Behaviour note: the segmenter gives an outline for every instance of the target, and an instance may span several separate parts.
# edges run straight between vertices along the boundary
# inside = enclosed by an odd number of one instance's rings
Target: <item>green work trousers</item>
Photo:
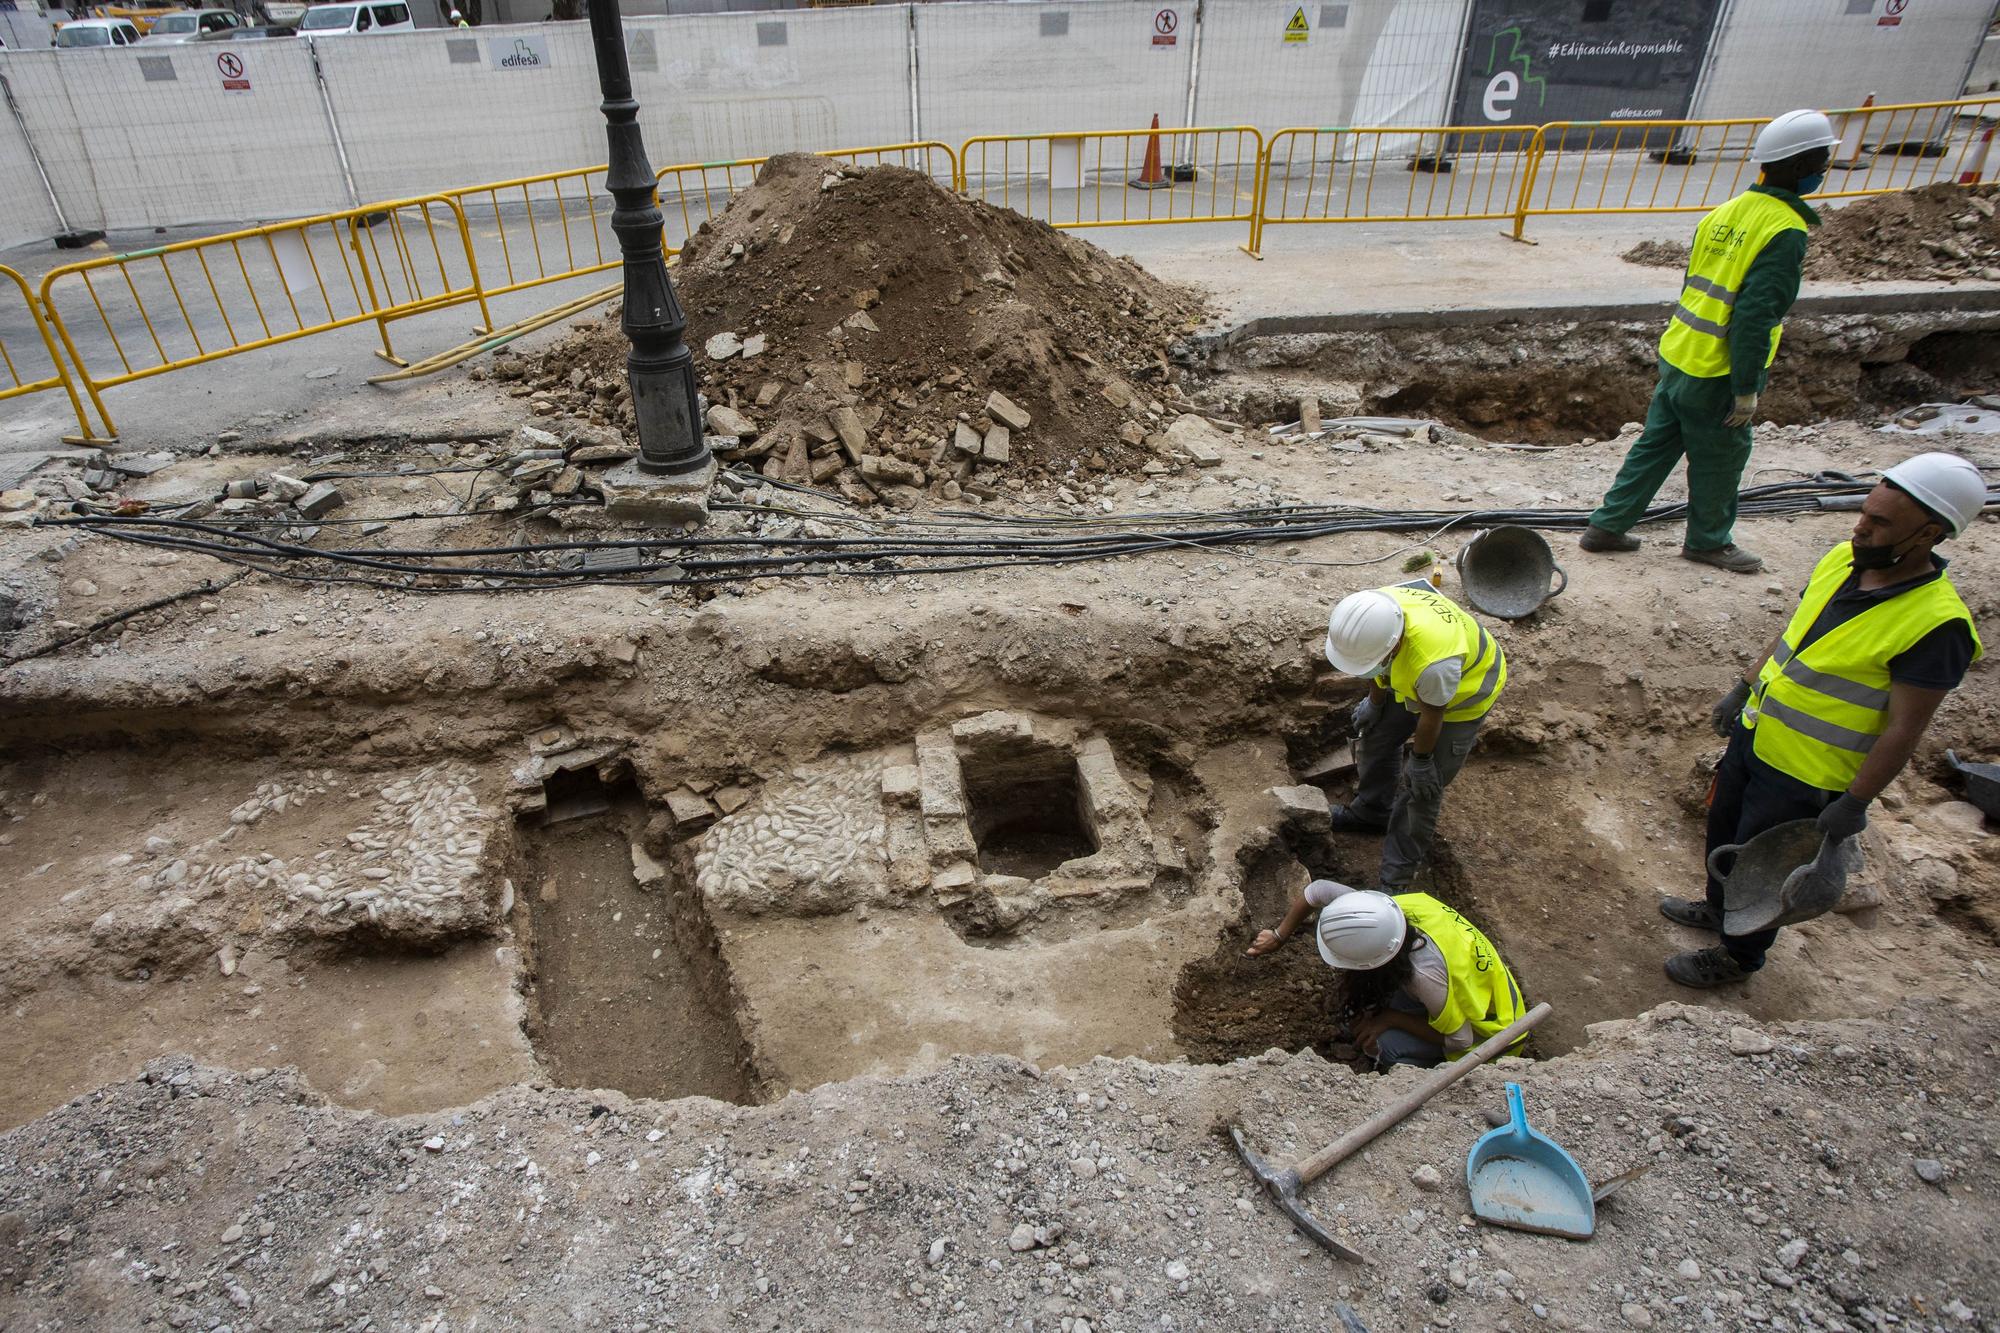
[[[1732,429],[1721,424],[1734,406],[1729,377],[1695,378],[1662,361],[1659,380],[1640,436],[1631,447],[1614,482],[1589,522],[1608,533],[1626,533],[1642,516],[1659,489],[1684,455],[1687,461],[1689,500],[1684,544],[1690,550],[1710,550],[1731,545],[1739,482],[1752,450],[1752,434],[1749,425]]]

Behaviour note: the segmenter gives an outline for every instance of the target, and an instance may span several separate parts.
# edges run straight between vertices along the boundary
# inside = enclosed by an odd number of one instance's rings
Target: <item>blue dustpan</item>
[[[1592,1188],[1581,1166],[1554,1141],[1528,1126],[1519,1084],[1506,1084],[1510,1124],[1484,1134],[1473,1146],[1467,1161],[1467,1180],[1474,1213],[1483,1220],[1510,1227],[1576,1239],[1589,1239],[1595,1231],[1595,1206]]]

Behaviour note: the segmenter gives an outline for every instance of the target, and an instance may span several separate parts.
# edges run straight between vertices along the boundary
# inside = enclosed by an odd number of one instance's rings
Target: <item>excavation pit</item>
[[[1068,862],[1095,854],[1099,846],[1086,820],[1075,757],[1063,751],[1043,750],[1005,771],[967,772],[965,783],[969,825],[977,850],[977,867],[986,873],[1038,880]]]

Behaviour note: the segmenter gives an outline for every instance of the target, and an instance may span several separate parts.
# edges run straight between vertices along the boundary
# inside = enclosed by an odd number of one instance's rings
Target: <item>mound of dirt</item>
[[[1824,223],[1811,233],[1805,276],[1825,280],[1964,279],[2000,280],[2000,219],[1996,219],[1996,205],[2000,205],[2000,185],[1968,187],[1947,183],[1875,197],[1823,211]],[[1622,253],[1621,259],[1646,267],[1683,268],[1689,259],[1689,245],[1676,241],[1648,240]]]
[[[1995,218],[2000,186],[1967,187],[1943,182],[1917,190],[1879,196],[1825,212],[1825,222],[1811,236],[1805,270],[1807,277],[1832,280],[1977,278],[2000,281],[2000,219]]]
[[[1649,267],[1684,268],[1690,256],[1690,247],[1684,242],[1650,240],[1639,243],[1619,256],[1627,262]]]
[[[961,486],[977,495],[1009,482],[1056,481],[1075,471],[1131,473],[1156,456],[1145,440],[1164,423],[1155,394],[1167,374],[1167,350],[1203,313],[1200,299],[1084,242],[1017,214],[958,196],[919,173],[895,167],[848,169],[805,154],[771,158],[754,184],[690,238],[675,274],[710,411],[709,432],[739,441],[719,451],[726,460],[761,459],[765,476],[837,485],[856,500],[913,503],[924,488],[955,499]],[[557,403],[629,426],[630,414],[621,394],[625,343],[612,321],[583,329],[545,354],[530,377],[550,384]]]

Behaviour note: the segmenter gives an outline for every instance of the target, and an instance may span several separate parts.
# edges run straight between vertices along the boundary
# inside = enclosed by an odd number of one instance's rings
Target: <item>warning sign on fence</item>
[[[1151,45],[1155,48],[1171,48],[1177,44],[1178,12],[1173,9],[1161,9],[1156,14],[1153,21]]]
[[[222,88],[226,92],[250,92],[251,86],[243,60],[233,52],[223,52],[218,55],[216,63],[221,79]]]
[[[1309,42],[1310,30],[1304,9],[1302,5],[1295,8],[1294,13],[1286,25],[1283,35],[1283,41],[1288,44],[1295,43],[1303,44]]]
[[[1877,27],[1898,27],[1902,21],[1902,16],[1908,5],[1908,0],[1886,0],[1883,7],[1884,11],[1877,19]]]

